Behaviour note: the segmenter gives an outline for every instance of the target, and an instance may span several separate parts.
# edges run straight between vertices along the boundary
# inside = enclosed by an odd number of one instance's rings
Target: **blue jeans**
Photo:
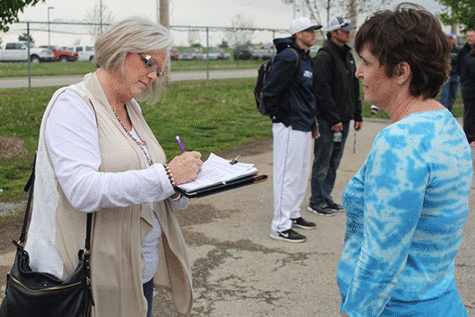
[[[148,282],[144,284],[143,283],[143,287],[144,295],[146,299],[148,304],[148,308],[147,317],[152,317],[152,311],[153,293],[153,279]]]
[[[449,80],[447,83],[443,88],[439,100],[448,110],[452,112],[452,109],[455,102],[459,83],[459,78],[457,74],[452,74],[449,76]]]
[[[334,149],[333,137],[334,133],[331,129],[331,125],[329,122],[322,119],[318,119],[320,137],[315,139],[314,148],[314,158],[311,176],[311,190],[310,207],[317,207],[333,203],[331,195],[334,185],[336,177],[336,173],[342,157],[345,143],[348,136],[350,122],[343,122],[342,141],[340,150]]]

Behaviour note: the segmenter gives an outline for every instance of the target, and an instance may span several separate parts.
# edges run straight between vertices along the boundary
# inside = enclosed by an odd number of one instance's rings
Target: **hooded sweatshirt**
[[[273,62],[272,67],[262,91],[262,101],[271,118],[274,123],[282,123],[287,127],[291,126],[295,130],[306,132],[312,131],[312,125],[315,120],[316,102],[313,90],[313,63],[308,51],[306,52],[291,38],[274,39],[277,52]]]

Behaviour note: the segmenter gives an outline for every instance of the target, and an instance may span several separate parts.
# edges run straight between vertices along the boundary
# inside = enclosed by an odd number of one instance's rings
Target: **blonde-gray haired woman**
[[[60,89],[54,94],[44,114],[41,126],[37,159],[34,207],[26,247],[31,257],[31,265],[34,270],[45,271],[64,279],[74,271],[78,263],[77,252],[85,243],[86,213],[93,213],[91,274],[94,301],[93,317],[151,316],[153,284],[158,284],[171,288],[178,311],[182,314],[189,314],[192,303],[191,271],[182,234],[172,208],[185,208],[188,200],[176,192],[174,185],[195,180],[202,164],[200,153],[190,151],[172,159],[168,164],[163,150],[142,116],[141,109],[135,98],[154,102],[164,73],[169,69],[168,49],[173,42],[166,28],[142,18],[135,17],[121,21],[97,39],[95,61],[98,68],[94,73],[87,74],[81,83]]]

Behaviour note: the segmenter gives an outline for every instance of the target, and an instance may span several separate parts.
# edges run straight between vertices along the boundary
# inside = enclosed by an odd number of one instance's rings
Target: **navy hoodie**
[[[461,57],[460,63],[461,67],[460,72],[461,94],[463,100],[471,100],[475,99],[475,57],[470,56],[469,54],[466,54]]]
[[[271,118],[274,123],[282,123],[287,127],[291,126],[295,130],[306,132],[312,131],[312,125],[315,120],[316,108],[316,101],[313,86],[313,62],[308,52],[306,52],[291,38],[274,39],[277,52],[273,62],[272,67],[262,91],[262,101]],[[296,52],[300,55],[300,68],[298,68],[299,63]]]
[[[462,100],[471,100],[475,99],[475,57],[470,56],[469,53],[472,48],[467,42],[459,53],[457,57],[457,70],[460,77],[461,90]]]

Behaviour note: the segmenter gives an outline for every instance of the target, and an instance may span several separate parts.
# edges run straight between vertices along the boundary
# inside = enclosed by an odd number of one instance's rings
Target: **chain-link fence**
[[[68,22],[54,21],[50,22],[38,21],[26,21],[13,24],[8,32],[0,34],[3,43],[8,42],[18,41],[18,37],[28,33],[36,45],[54,45],[63,47],[67,47],[81,45],[93,45],[97,36],[106,30],[111,25],[105,24],[78,22]],[[170,26],[174,37],[176,46],[190,46],[194,44],[198,44],[204,47],[212,47],[217,46],[225,42],[229,43],[231,47],[241,44],[252,43],[271,43],[276,36],[285,36],[286,30],[279,29],[251,28],[214,27],[206,26]],[[231,43],[236,36],[240,34],[243,39],[242,43]]]
[[[67,22],[55,20],[50,22],[46,21],[25,21],[12,24],[8,32],[0,34],[0,38],[3,43],[18,41],[18,37],[28,33],[33,40],[35,45],[53,45],[66,48],[71,46],[86,45],[93,46],[94,42],[98,35],[107,30],[110,25],[106,24],[79,22]],[[187,47],[196,44],[206,47],[216,47],[226,42],[230,48],[246,44],[261,45],[271,44],[274,38],[289,36],[287,29],[264,28],[238,27],[186,26],[180,26],[172,25],[170,28],[175,39],[175,46]],[[317,42],[321,42],[324,34],[318,33]]]
[[[69,22],[55,20],[53,21],[27,21],[15,23],[11,26],[8,32],[0,34],[0,45],[4,45],[8,42],[18,42],[20,36],[27,40],[31,40],[35,46],[46,45],[52,45],[67,49],[68,48],[78,46],[93,46],[97,36],[108,29],[110,25],[105,23]],[[250,44],[267,46],[272,44],[274,38],[290,36],[287,29],[237,27],[188,26],[178,26],[172,25],[170,28],[175,39],[175,46],[185,47],[197,44],[204,48],[216,47],[227,43],[229,48],[233,48],[237,46]],[[29,60],[28,69],[29,87],[31,87],[30,62]],[[319,33],[317,39],[317,43],[323,42],[323,33]],[[208,72],[207,78],[209,78],[209,56],[205,56],[208,62],[207,72]]]

